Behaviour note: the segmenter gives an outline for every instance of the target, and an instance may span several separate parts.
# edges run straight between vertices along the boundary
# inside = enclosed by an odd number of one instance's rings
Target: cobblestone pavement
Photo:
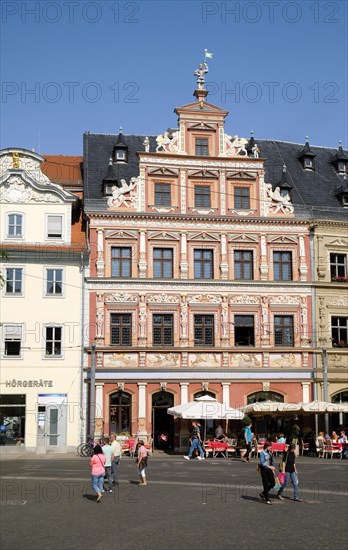
[[[105,493],[101,503],[97,504],[90,486],[90,471],[88,460],[70,455],[2,455],[1,463],[0,543],[2,550],[41,550],[129,549],[174,550],[179,549],[200,550],[251,549],[261,545],[269,549],[331,549],[344,546],[347,538],[348,460],[301,457],[297,458],[302,502],[294,502],[291,485],[284,493],[285,501],[272,498],[272,506],[265,505],[260,498],[261,480],[256,468],[256,459],[249,465],[237,459],[211,458],[204,461],[186,461],[180,456],[157,455],[150,458],[148,470],[149,486],[139,488],[134,459],[123,457],[120,472],[120,483],[111,494]]]

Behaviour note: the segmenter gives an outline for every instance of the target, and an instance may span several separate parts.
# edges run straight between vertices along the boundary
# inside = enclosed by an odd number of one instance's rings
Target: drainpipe
[[[79,441],[81,445],[85,440],[85,424],[84,405],[84,339],[85,317],[85,275],[84,254],[85,253],[81,252],[81,262],[80,266],[81,276],[81,324],[80,337],[81,341],[80,362],[80,397],[79,401],[80,417],[80,432]]]
[[[328,372],[327,353],[327,349],[323,347],[322,351],[322,355],[323,375],[323,385],[324,401],[328,403]],[[328,413],[325,413],[325,427],[326,433],[329,433],[329,417]]]
[[[95,423],[95,380],[96,358],[96,344],[92,342],[91,347],[91,359],[90,382],[90,413],[89,432],[89,436],[94,439]]]

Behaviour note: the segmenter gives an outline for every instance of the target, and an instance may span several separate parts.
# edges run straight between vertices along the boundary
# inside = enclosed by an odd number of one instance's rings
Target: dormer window
[[[208,156],[208,138],[196,138],[195,141],[195,154],[198,156]]]
[[[348,157],[343,151],[341,142],[339,142],[339,146],[337,151],[335,155],[332,157],[331,162],[333,165],[336,171],[339,175],[346,175],[348,170],[347,171],[348,163]]]
[[[107,172],[102,184],[103,194],[105,196],[112,196],[112,188],[116,185],[117,187],[117,180],[118,182],[116,175],[114,171],[114,166],[112,158],[110,156],[109,163],[109,164]]]
[[[112,196],[112,187],[116,184],[114,183],[104,183],[103,188],[103,192],[104,196]]]
[[[306,142],[298,157],[301,163],[303,168],[306,170],[315,170],[314,159],[316,156],[311,150],[309,145],[308,138],[307,136],[306,138]]]
[[[122,128],[120,128],[120,133],[119,133],[116,145],[114,147],[114,152],[113,156],[114,158],[114,162],[119,163],[124,163],[128,162],[128,147],[125,143],[124,141],[124,137],[122,132]]]
[[[126,154],[124,149],[116,149],[116,160],[121,161],[125,161],[126,159]]]

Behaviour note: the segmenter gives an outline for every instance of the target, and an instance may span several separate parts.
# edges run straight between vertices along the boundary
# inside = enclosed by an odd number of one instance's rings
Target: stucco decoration
[[[133,294],[126,292],[122,293],[118,293],[108,294],[105,297],[105,302],[120,302],[124,303],[131,302],[137,302],[138,300],[138,296],[137,294]]]
[[[156,148],[156,152],[164,152],[177,153],[179,148],[178,146],[179,140],[179,131],[174,131],[176,132],[171,133],[167,131],[162,135],[156,137],[157,146]]]
[[[166,354],[162,353],[157,353],[155,354],[147,354],[147,367],[154,368],[175,368],[180,366],[180,357],[178,353],[170,353]]]
[[[300,301],[300,297],[294,297],[282,295],[280,296],[272,297],[271,296],[269,300],[270,304],[287,305],[299,305]]]
[[[24,155],[20,152],[18,155],[16,162],[14,166],[13,157],[11,153],[1,156],[0,161],[0,178],[4,175],[7,170],[11,171],[14,169],[19,169],[22,171],[26,172],[27,176],[28,176],[37,182],[41,184],[54,185],[45,174],[41,171],[40,166],[41,163],[37,160]]]
[[[180,301],[180,296],[176,295],[170,295],[162,293],[163,294],[159,294],[149,295],[147,298],[147,302],[150,303],[171,303],[178,304]]]
[[[124,353],[114,353],[112,354],[104,354],[104,367],[112,368],[133,367],[138,367],[138,355],[134,353],[133,354],[129,353],[130,354]]]
[[[241,353],[237,354],[230,354],[230,366],[233,368],[241,367],[242,368],[258,368],[262,367],[262,358],[261,354],[254,354]]]
[[[269,366],[275,368],[297,368],[301,367],[301,355],[292,353],[284,354],[270,354]]]
[[[230,298],[230,304],[247,304],[258,305],[260,302],[260,298],[244,294],[244,295],[237,296]]]
[[[338,297],[328,303],[328,306],[342,306],[347,308],[348,306],[348,298],[346,297]]]
[[[263,169],[263,162],[249,162],[233,161],[229,162],[215,161],[210,160],[208,161],[191,159],[177,158],[166,158],[165,163],[167,166],[194,167],[210,169],[214,167],[220,170],[221,168],[238,170],[236,169],[246,169],[250,170],[254,169]],[[139,161],[142,163],[153,164],[158,164],[163,165],[163,159],[156,157],[140,157]]]
[[[189,366],[195,368],[215,368],[220,367],[220,354],[216,353],[206,353],[202,354],[189,354]]]
[[[239,138],[238,135],[232,136],[225,133],[224,135],[226,156],[236,156],[240,155],[247,156],[247,152],[245,147],[249,141],[244,138]]]
[[[52,193],[39,192],[34,189],[28,184],[24,182],[20,176],[10,176],[8,180],[3,184],[1,185],[0,194],[0,201],[4,202],[20,204],[27,203],[62,203],[61,199]]]
[[[138,184],[138,177],[132,177],[127,185],[126,179],[121,179],[121,187],[116,186],[112,186],[112,196],[108,199],[107,203],[109,208],[118,207],[122,205],[127,207],[127,208],[136,206],[138,195],[137,191],[135,189]]]
[[[221,302],[221,297],[216,295],[204,294],[200,294],[198,295],[189,296],[188,298],[188,302],[191,303],[211,303],[220,304]]]
[[[279,213],[290,214],[294,213],[294,208],[291,201],[289,194],[282,196],[280,192],[280,188],[277,186],[273,192],[272,184],[266,184],[267,197],[266,200],[268,204],[268,211],[272,213]]]

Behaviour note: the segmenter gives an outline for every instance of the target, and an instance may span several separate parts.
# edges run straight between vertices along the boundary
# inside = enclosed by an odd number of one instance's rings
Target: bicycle
[[[95,443],[94,438],[90,438],[87,442],[88,443],[83,443],[78,446],[77,448],[77,452],[79,456],[84,457],[88,457],[92,456]]]

